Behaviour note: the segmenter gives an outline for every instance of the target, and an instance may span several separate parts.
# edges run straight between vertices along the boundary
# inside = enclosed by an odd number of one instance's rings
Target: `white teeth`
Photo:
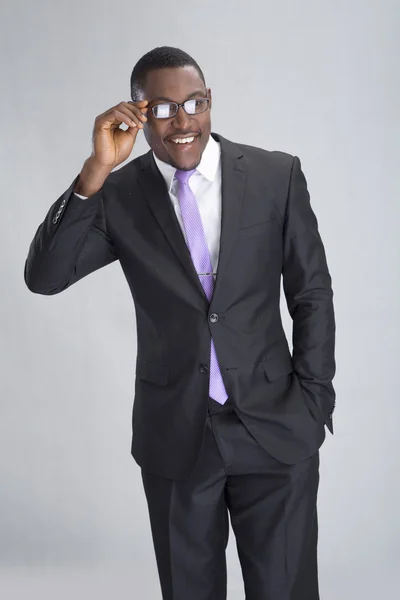
[[[191,137],[189,138],[185,138],[175,139],[171,140],[177,144],[179,143],[183,144],[186,143],[190,143],[194,141],[195,137]]]

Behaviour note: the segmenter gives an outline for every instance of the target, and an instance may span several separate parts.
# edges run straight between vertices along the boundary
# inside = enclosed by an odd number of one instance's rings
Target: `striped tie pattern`
[[[178,191],[178,196],[184,228],[186,235],[188,248],[195,268],[198,274],[201,284],[209,301],[211,301],[214,288],[214,279],[212,275],[202,275],[205,273],[212,273],[213,270],[210,255],[198,206],[195,196],[189,185],[189,179],[197,171],[194,169],[189,171],[177,170],[175,176],[179,182]],[[210,358],[210,372],[209,393],[210,397],[221,404],[225,403],[228,397],[223,381],[217,358],[213,339],[211,337]]]

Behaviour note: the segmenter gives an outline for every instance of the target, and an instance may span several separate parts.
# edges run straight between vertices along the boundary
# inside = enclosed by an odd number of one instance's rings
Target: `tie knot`
[[[177,169],[175,175],[179,182],[183,184],[187,184],[190,178],[196,171],[196,169],[190,170],[189,171]]]

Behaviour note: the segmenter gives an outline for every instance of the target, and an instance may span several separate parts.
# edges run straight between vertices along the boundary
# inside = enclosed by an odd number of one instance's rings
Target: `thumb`
[[[135,141],[138,133],[139,129],[137,126],[127,127],[126,132],[127,132],[132,136],[134,141]]]

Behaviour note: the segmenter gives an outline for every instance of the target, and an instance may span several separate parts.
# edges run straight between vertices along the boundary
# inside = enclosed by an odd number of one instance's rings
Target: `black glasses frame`
[[[184,103],[168,102],[162,102],[156,105],[151,108],[154,118],[161,120],[175,117],[178,112],[180,106],[185,110],[185,112],[191,116],[197,114],[201,114],[207,110],[209,106],[210,98],[203,97],[205,98],[194,98],[186,100]],[[157,117],[155,114],[155,110],[158,106],[163,104],[174,105],[176,109],[174,114],[167,117]],[[206,101],[204,110],[196,113],[190,113],[186,111],[185,106],[186,102],[190,102],[194,100],[199,100]]]

